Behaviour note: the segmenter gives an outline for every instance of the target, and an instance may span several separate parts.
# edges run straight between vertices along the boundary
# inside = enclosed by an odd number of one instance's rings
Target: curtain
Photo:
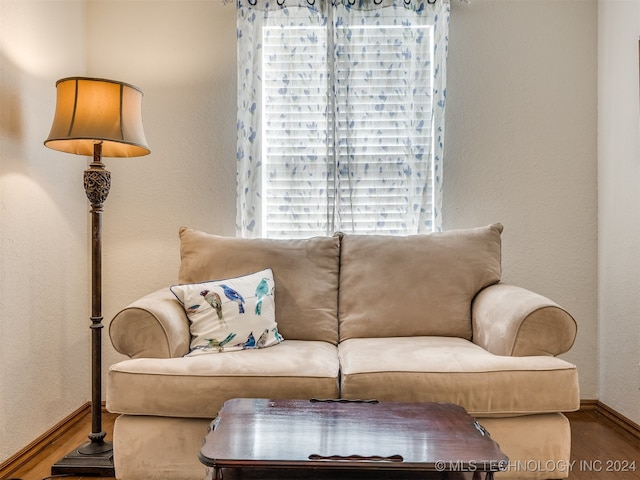
[[[441,229],[442,170],[449,10],[449,0],[262,0],[239,0],[237,9],[238,61],[237,235],[244,237],[302,238],[317,235],[330,235],[336,231],[367,234],[410,234],[428,232]]]

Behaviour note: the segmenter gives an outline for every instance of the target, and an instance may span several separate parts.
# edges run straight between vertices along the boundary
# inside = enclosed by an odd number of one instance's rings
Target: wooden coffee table
[[[483,472],[487,480],[493,479],[493,473],[506,469],[509,460],[483,428],[461,406],[445,403],[413,403],[362,401],[326,400],[234,399],[226,402],[211,426],[199,455],[200,461],[208,467],[208,478],[218,480],[249,479],[286,479],[362,478],[373,479],[382,478],[415,479],[480,479]]]

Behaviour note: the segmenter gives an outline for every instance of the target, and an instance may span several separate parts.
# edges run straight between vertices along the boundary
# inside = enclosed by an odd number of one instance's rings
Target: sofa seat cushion
[[[494,355],[465,339],[448,337],[399,337],[391,338],[350,339],[338,345],[341,370],[341,397],[352,399],[367,399],[374,398],[381,401],[424,401],[449,402],[461,405],[471,414],[477,416],[508,416],[576,410],[579,406],[579,390],[576,366],[558,358],[549,356],[511,357]]]
[[[199,418],[214,418],[224,401],[235,397],[280,398],[338,398],[338,366],[337,347],[327,342],[288,340],[271,348],[228,352],[222,355],[214,354],[166,359],[151,359],[143,358],[126,360],[111,366],[108,373],[107,409],[113,413]]]

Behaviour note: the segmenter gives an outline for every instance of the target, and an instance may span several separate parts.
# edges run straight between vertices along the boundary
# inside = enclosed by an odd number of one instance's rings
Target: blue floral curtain
[[[244,237],[305,237],[336,232],[406,234],[434,231],[441,229],[442,172],[449,0],[274,0],[239,0],[237,13],[238,65],[237,234]]]

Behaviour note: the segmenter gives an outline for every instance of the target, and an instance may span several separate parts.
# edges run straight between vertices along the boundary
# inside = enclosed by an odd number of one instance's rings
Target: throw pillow
[[[278,332],[275,316],[275,301],[274,294],[275,286],[271,269],[266,269],[255,273],[234,278],[190,284],[174,285],[170,289],[183,306],[190,322],[191,344],[190,356],[205,353],[215,353],[267,347],[282,342],[283,338]]]

